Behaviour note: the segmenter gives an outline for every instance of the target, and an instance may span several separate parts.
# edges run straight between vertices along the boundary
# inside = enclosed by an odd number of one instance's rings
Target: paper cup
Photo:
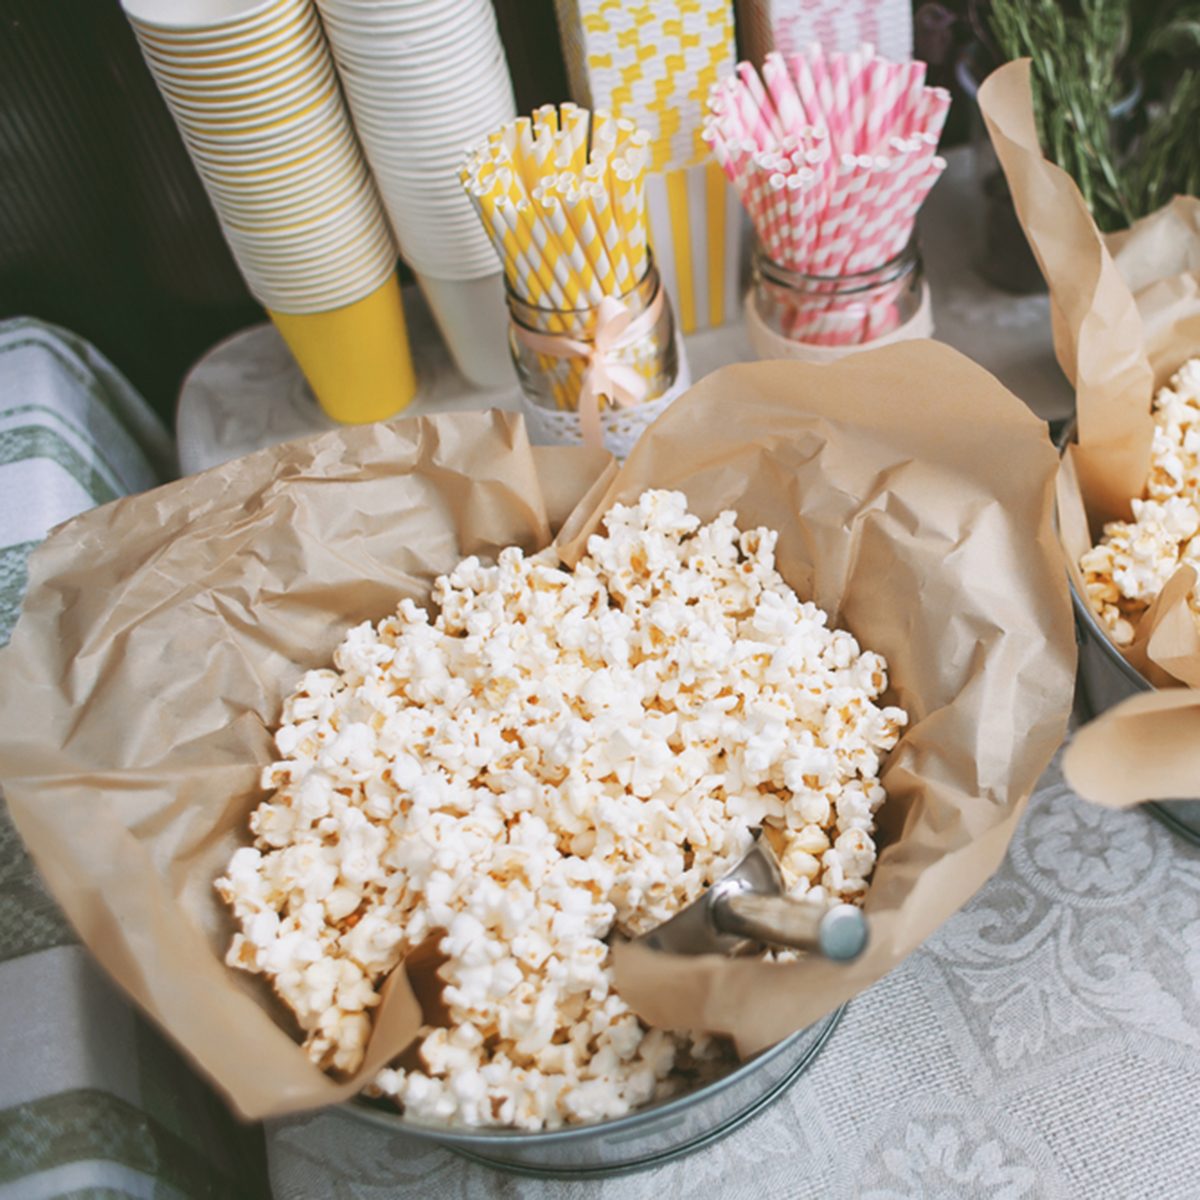
[[[252,211],[276,210],[285,206],[310,207],[337,195],[344,202],[369,179],[369,174],[358,156],[347,156],[346,161],[330,165],[325,163],[308,164],[295,174],[261,181],[250,179],[228,181],[217,177],[202,176],[205,187],[210,194],[241,209]]]
[[[349,146],[362,158],[347,121],[336,123],[329,122],[280,146],[260,146],[253,143],[223,144],[216,150],[205,147],[192,147],[192,156],[199,168],[230,180],[249,178],[268,180],[289,174],[300,166],[332,158]]]
[[[459,371],[469,382],[480,388],[492,389],[515,386],[516,378],[508,343],[508,312],[504,295],[503,274],[497,269],[485,277],[463,281],[439,279],[416,272],[416,279]]]
[[[227,105],[200,103],[169,98],[168,103],[177,121],[198,133],[220,136],[279,128],[290,119],[303,117],[338,96],[336,74],[330,67],[325,73],[300,76],[281,91],[240,98]]]
[[[290,163],[268,169],[256,163],[234,164],[240,169],[235,169],[228,164],[196,161],[197,168],[205,182],[229,194],[235,194],[246,201],[298,195],[310,187],[333,186],[345,180],[363,178],[368,172],[364,159],[352,143],[348,148],[333,146],[318,153],[298,157]]]
[[[425,56],[436,56],[442,60],[479,53],[500,41],[496,28],[481,24],[464,31],[459,21],[452,21],[428,34],[423,34],[405,26],[392,30],[380,30],[367,37],[348,37],[335,26],[328,26],[330,40],[335,56],[349,64],[380,68],[383,60],[391,61],[399,73],[407,73],[412,66],[423,61]]]
[[[328,312],[289,315],[268,309],[268,313],[305,375],[323,410],[333,419],[345,423],[362,423],[389,418],[403,410],[416,395],[417,383],[410,354],[398,280],[393,272],[384,284],[357,302]]]
[[[121,0],[122,8],[130,21],[138,30],[166,43],[185,42],[192,40],[220,40],[225,34],[236,35],[268,27],[281,20],[306,15],[309,10],[308,0]]]
[[[246,272],[246,280],[254,294],[266,308],[293,314],[317,313],[344,306],[357,301],[379,286],[396,270],[396,256],[394,246],[389,246],[354,266],[353,270],[337,277],[321,278],[302,285]]]
[[[311,185],[298,187],[292,192],[246,195],[235,189],[224,191],[205,180],[205,188],[224,221],[241,228],[252,228],[313,220],[321,214],[338,211],[366,196],[375,197],[369,176],[364,172],[357,176],[347,175],[333,183],[318,180]]]
[[[335,54],[340,69],[350,81],[362,79],[382,84],[391,90],[408,92],[414,99],[441,94],[460,95],[464,79],[472,92],[476,84],[486,82],[487,76],[505,67],[503,47],[497,40],[482,47],[460,64],[457,55],[432,55],[388,69],[386,64],[391,58],[383,58],[384,65],[377,71],[364,68],[360,63],[348,62]],[[471,78],[472,71],[479,71],[480,79]]]
[[[166,68],[151,60],[150,65],[160,88],[183,99],[196,98],[206,103],[215,100],[234,100],[268,91],[277,91],[287,83],[296,80],[303,71],[314,72],[333,69],[333,61],[321,44],[319,31],[315,31],[309,40],[270,57],[254,59],[244,66],[204,72]]]
[[[353,247],[388,227],[373,192],[338,211],[310,221],[252,229],[243,228],[221,221],[222,227],[231,244],[264,261],[279,260],[297,262],[323,254],[338,246]]]
[[[181,124],[181,133],[189,147],[194,145],[213,154],[228,153],[232,158],[247,152],[282,151],[289,145],[309,140],[316,131],[324,128],[349,130],[350,126],[339,95],[335,92],[333,96],[304,112],[292,114],[283,121],[249,130],[215,127],[203,129]]]
[[[317,6],[325,23],[332,28],[345,30],[349,35],[368,36],[373,32],[403,24],[414,30],[438,27],[450,20],[464,21],[474,15],[469,10],[473,8],[479,13],[490,13],[490,6],[473,0],[448,0],[444,3],[438,3],[434,0],[412,5],[361,6],[351,7],[333,3],[328,0],[318,0]]]
[[[306,20],[299,23],[284,26],[278,34],[251,47],[235,46],[205,54],[180,53],[173,47],[167,48],[143,38],[139,39],[142,51],[156,75],[166,75],[175,79],[232,80],[250,78],[294,57],[315,52],[326,53],[319,23],[315,20]]]

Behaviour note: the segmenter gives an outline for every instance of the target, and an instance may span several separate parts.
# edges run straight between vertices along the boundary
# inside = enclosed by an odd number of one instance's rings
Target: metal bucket
[[[1154,686],[1122,656],[1098,620],[1085,597],[1080,595],[1073,578],[1068,577],[1075,614],[1078,648],[1078,691],[1090,716],[1098,715],[1131,696],[1154,690]],[[1200,799],[1149,802],[1146,806],[1177,834],[1196,844],[1200,844]],[[1075,429],[1072,422],[1057,440],[1061,454],[1074,436]]]
[[[810,1065],[837,1025],[843,1011],[841,1007],[827,1017],[789,1037],[732,1070],[729,1074],[689,1093],[647,1106],[625,1117],[543,1133],[496,1129],[469,1130],[420,1124],[406,1119],[387,1104],[359,1097],[343,1106],[346,1114],[395,1132],[434,1141],[461,1155],[484,1164],[525,1175],[560,1178],[596,1177],[652,1168],[703,1147],[738,1128],[777,1099]]]

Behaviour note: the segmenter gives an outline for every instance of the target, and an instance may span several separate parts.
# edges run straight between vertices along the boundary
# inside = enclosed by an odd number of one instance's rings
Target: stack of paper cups
[[[650,133],[650,166],[645,191],[654,256],[683,334],[740,317],[745,236],[742,208],[719,167],[712,163],[701,136],[708,92],[717,79],[734,72],[736,59],[731,0],[669,0],[651,5],[640,0],[555,0],[560,34],[574,101],[584,106],[606,108]]]
[[[513,383],[500,264],[458,179],[465,147],[516,115],[512,87],[490,0],[316,0],[354,121],[405,260],[412,266],[458,367],[469,380],[485,388]]]
[[[650,170],[655,171],[684,167],[703,161],[708,151],[700,137],[708,91],[719,77],[732,71],[735,63],[734,24],[731,0],[665,0],[651,4],[643,0],[555,0],[560,34],[574,101],[586,107],[606,109],[633,122],[650,135]]]
[[[409,403],[416,389],[395,270],[397,251],[380,200],[354,134],[320,23],[309,0],[121,0],[125,10],[216,211],[225,236],[253,295],[265,306],[299,362],[324,409],[338,421],[368,421],[392,415]]]
[[[913,6],[911,0],[737,0],[742,57],[757,66],[762,63],[767,53],[776,50],[785,55],[800,53],[813,43],[819,44],[826,53],[856,51],[864,42],[873,45],[881,57],[895,63],[911,60],[913,49]]]

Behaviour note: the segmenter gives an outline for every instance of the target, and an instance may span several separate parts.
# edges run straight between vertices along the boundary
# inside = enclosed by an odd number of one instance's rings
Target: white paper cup
[[[200,132],[209,131],[220,134],[227,130],[249,129],[286,120],[289,116],[303,113],[338,95],[336,72],[331,67],[320,73],[305,72],[283,82],[283,87],[222,102],[218,98],[211,104],[167,96],[168,104],[177,120]]]
[[[427,104],[396,99],[387,105],[364,97],[353,87],[345,87],[348,101],[358,120],[370,125],[376,131],[392,140],[419,147],[435,147],[451,137],[473,130],[491,131],[496,125],[487,123],[498,114],[513,113],[515,108],[511,94],[506,91],[482,89],[475,102],[470,104],[454,101],[430,111]],[[474,134],[478,141],[487,133]]]
[[[461,56],[451,54],[414,56],[403,64],[397,63],[394,56],[382,56],[378,68],[334,54],[340,70],[351,81],[364,81],[383,85],[391,92],[402,92],[416,100],[425,95],[462,94],[456,90],[466,79],[470,88],[483,84],[491,77],[507,79],[505,58],[502,45],[497,40]],[[478,79],[472,76],[478,71]]]
[[[382,68],[384,60],[392,62],[401,74],[431,56],[441,59],[479,54],[501,42],[496,27],[480,24],[464,30],[459,21],[453,20],[424,34],[407,26],[374,31],[368,36],[349,36],[335,25],[327,26],[329,40],[336,57],[348,64],[368,68]]]
[[[308,284],[295,286],[247,271],[247,280],[256,296],[277,310],[296,311],[319,311],[322,306],[330,308],[349,303],[373,290],[396,268],[396,256],[394,248],[386,246],[382,251],[356,264],[352,272],[335,278],[327,271],[321,272]]]
[[[237,158],[241,152],[250,149],[265,151],[269,149],[276,150],[309,138],[315,131],[325,128],[349,128],[340,95],[336,94],[328,100],[311,110],[289,115],[285,120],[247,130],[240,130],[227,127],[215,130],[190,127],[180,129],[186,142],[219,157],[225,151],[230,158]]]
[[[142,52],[154,69],[167,69],[178,73],[219,74],[253,69],[257,64],[269,62],[311,44],[315,39],[318,45],[324,46],[320,23],[310,10],[293,14],[272,27],[214,41],[210,44],[162,41],[134,26]]]
[[[504,295],[503,274],[497,269],[485,277],[469,280],[447,280],[416,273],[417,281],[460,373],[475,386],[490,389],[514,386],[516,379],[508,344],[508,316]]]
[[[388,228],[374,193],[369,191],[340,208],[307,216],[283,216],[279,220],[248,228],[222,221],[222,225],[230,241],[261,261],[285,261],[310,257],[333,245],[351,246],[360,240],[375,237],[379,230]]]
[[[310,289],[324,281],[335,282],[359,269],[364,262],[369,263],[386,251],[395,253],[395,245],[385,224],[379,223],[372,229],[361,231],[350,236],[332,235],[324,241],[297,241],[285,243],[267,255],[252,239],[248,243],[239,239],[236,231],[226,229],[231,245],[243,265],[275,280],[279,286]]]
[[[314,28],[302,41],[286,44],[265,55],[258,56],[244,63],[201,68],[186,68],[174,62],[168,63],[147,56],[148,64],[160,87],[185,96],[190,94],[232,96],[243,94],[293,76],[297,69],[306,66],[313,70],[322,65],[332,66],[332,59],[323,46],[318,29]]]
[[[248,195],[233,189],[224,190],[206,180],[205,187],[214,206],[225,221],[242,228],[252,228],[301,223],[341,210],[364,194],[374,191],[370,176],[364,172],[356,176],[348,175],[332,184],[325,181],[289,192],[268,193]]]
[[[302,163],[328,159],[348,146],[360,153],[348,122],[344,119],[337,123],[328,122],[279,146],[262,146],[254,142],[234,143],[221,143],[217,149],[192,145],[192,157],[202,169],[231,179],[249,177],[266,180],[296,170]]]
[[[307,266],[303,271],[282,272],[270,265],[264,267],[249,261],[242,268],[256,291],[268,291],[272,304],[313,304],[330,301],[337,297],[352,297],[355,292],[362,294],[395,266],[396,254],[394,246],[384,241],[378,241],[353,253],[327,256]]]
[[[269,278],[257,276],[253,271],[243,271],[247,284],[255,297],[274,311],[301,312],[320,311],[324,308],[334,308],[351,303],[367,294],[382,283],[397,266],[394,250],[390,250],[363,267],[353,276],[339,283],[319,281],[308,287],[292,289]]]
[[[332,26],[362,35],[403,24],[414,30],[440,26],[448,20],[462,20],[478,14],[491,13],[490,6],[477,0],[428,0],[410,5],[378,4],[370,7],[341,5],[328,0],[317,0],[323,21]]]
[[[121,0],[122,7],[130,22],[139,30],[159,40],[170,43],[198,40],[220,40],[227,35],[235,36],[268,27],[288,16],[305,15],[309,7],[307,0]]]
[[[171,108],[188,116],[219,121],[230,120],[276,110],[320,90],[331,91],[336,89],[337,76],[331,62],[313,64],[305,63],[288,74],[250,85],[239,91],[227,91],[209,87],[191,88],[173,88],[159,80],[159,88]]]
[[[303,200],[365,183],[369,178],[369,172],[353,146],[347,148],[342,158],[324,157],[316,161],[302,164],[292,171],[258,179],[251,176],[229,177],[202,169],[201,174],[206,186],[242,205],[274,205],[285,202]]]

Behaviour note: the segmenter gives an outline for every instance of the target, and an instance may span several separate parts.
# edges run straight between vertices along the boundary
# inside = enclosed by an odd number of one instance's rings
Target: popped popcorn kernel
[[[1200,357],[1188,360],[1154,398],[1152,409],[1154,428],[1150,466],[1144,497],[1132,501],[1133,520],[1106,523],[1100,542],[1081,557],[1080,563],[1088,599],[1113,641],[1123,647],[1133,643],[1138,622],[1180,565],[1200,566],[1200,418]],[[1187,600],[1194,618],[1200,626],[1200,600],[1193,589]]]
[[[647,491],[632,505],[614,505],[572,571],[547,552],[504,549],[493,567],[472,556],[433,583],[433,616],[406,598],[392,617],[350,629],[333,656],[336,669],[308,671],[285,702],[275,744],[281,757],[261,775],[273,793],[250,818],[255,845],[237,850],[216,887],[240,924],[226,958],[230,966],[265,975],[297,1016],[310,1058],[325,1069],[349,1072],[361,1066],[383,980],[411,951],[435,939],[447,1027],[424,1026],[410,1054],[377,1074],[369,1091],[391,1098],[416,1120],[537,1130],[616,1117],[722,1067],[722,1045],[704,1033],[646,1029],[614,990],[609,934],[640,935],[669,918],[727,873],[747,851],[759,825],[770,825],[790,894],[827,904],[860,901],[875,863],[874,814],[884,799],[878,768],[908,719],[903,710],[875,704],[887,687],[887,663],[794,594],[775,569],[776,532],[738,529],[733,511],[703,525],[679,492]]]

